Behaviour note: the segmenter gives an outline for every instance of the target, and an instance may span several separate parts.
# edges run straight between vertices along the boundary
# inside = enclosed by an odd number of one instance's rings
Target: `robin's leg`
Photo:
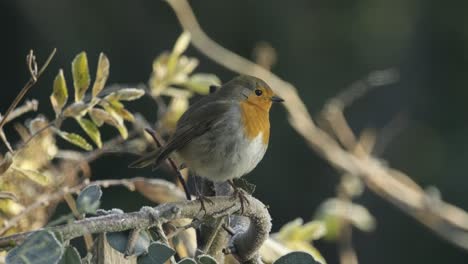
[[[214,202],[208,197],[210,188],[209,184],[210,183],[205,180],[198,177],[193,177],[194,181],[195,191],[197,198],[200,202],[201,206],[201,210],[205,211],[206,214],[206,203],[214,204]]]
[[[238,197],[240,201],[241,205],[241,214],[245,213],[244,212],[245,206],[244,206],[245,204],[249,205],[249,201],[247,198],[247,193],[242,189],[238,187],[234,184],[233,180],[228,180],[228,182],[232,187],[234,190],[234,191],[233,195]]]

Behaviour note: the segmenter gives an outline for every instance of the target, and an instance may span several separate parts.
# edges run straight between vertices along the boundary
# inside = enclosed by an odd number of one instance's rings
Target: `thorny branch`
[[[315,151],[339,171],[359,176],[366,184],[370,190],[393,204],[409,215],[413,217],[443,238],[468,251],[468,213],[460,208],[440,200],[436,200],[425,193],[422,188],[414,184],[410,177],[402,172],[386,166],[376,158],[369,155],[361,156],[344,148],[329,134],[315,124],[310,115],[305,105],[300,98],[296,89],[293,85],[283,80],[269,71],[255,64],[224,48],[209,38],[201,28],[187,0],[167,0],[168,4],[172,7],[183,29],[191,33],[193,45],[208,57],[226,68],[239,73],[257,76],[270,84],[278,95],[285,99],[284,105],[289,114],[289,120],[292,126],[306,141]],[[344,128],[349,128],[348,124],[344,122]],[[342,112],[342,108],[337,110]]]

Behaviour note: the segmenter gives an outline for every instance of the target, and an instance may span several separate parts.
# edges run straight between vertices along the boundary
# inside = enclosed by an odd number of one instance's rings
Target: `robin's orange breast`
[[[265,145],[268,144],[270,132],[269,112],[265,108],[261,107],[257,104],[247,101],[240,102],[242,123],[243,125],[245,134],[247,138],[252,140],[256,138],[262,132],[262,140]]]

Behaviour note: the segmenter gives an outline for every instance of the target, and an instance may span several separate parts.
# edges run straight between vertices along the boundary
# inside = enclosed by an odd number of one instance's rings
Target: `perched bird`
[[[221,182],[238,178],[252,171],[262,159],[268,147],[270,131],[269,113],[272,103],[284,101],[280,97],[276,96],[270,87],[263,81],[255,77],[242,75],[237,77],[221,86],[218,90],[204,97],[192,105],[182,116],[178,122],[175,132],[165,146],[144,156],[132,163],[129,167],[140,168],[151,165],[155,168],[169,156],[172,152],[177,151],[183,160],[184,164],[198,175],[214,182]]]

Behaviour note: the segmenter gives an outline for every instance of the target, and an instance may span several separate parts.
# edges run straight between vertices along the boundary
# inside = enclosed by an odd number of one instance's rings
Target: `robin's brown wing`
[[[142,168],[153,164],[153,168],[158,167],[162,161],[163,161],[174,151],[176,151],[182,148],[192,140],[202,135],[211,128],[212,125],[217,121],[232,107],[234,102],[229,100],[223,101],[208,102],[203,98],[188,109],[180,119],[174,134],[165,146],[142,157],[129,165],[129,167],[136,168]]]

